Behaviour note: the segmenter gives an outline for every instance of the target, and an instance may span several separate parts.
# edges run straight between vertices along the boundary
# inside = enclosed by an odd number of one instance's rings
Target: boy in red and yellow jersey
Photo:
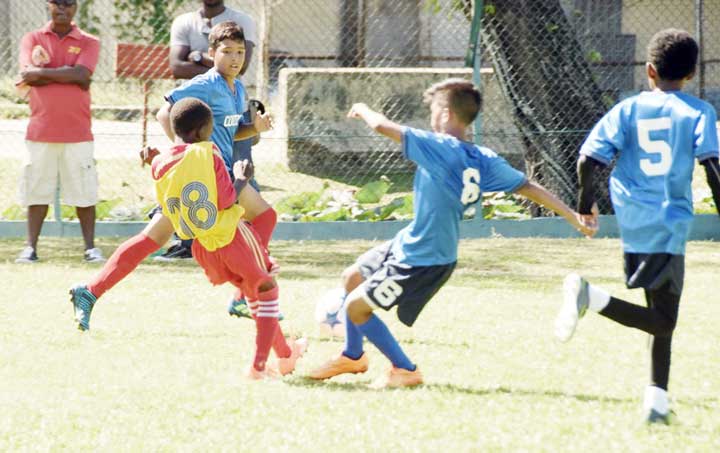
[[[277,284],[269,272],[273,266],[258,234],[250,224],[242,220],[244,209],[235,202],[251,176],[252,168],[246,161],[236,163],[233,169],[237,178],[232,183],[220,151],[209,139],[213,126],[211,109],[197,98],[186,98],[174,103],[170,113],[170,120],[176,138],[174,147],[154,157],[152,161],[152,175],[155,182],[157,197],[164,215],[170,220],[176,233],[183,239],[194,239],[192,253],[204,270],[210,282],[216,285],[229,282],[242,291],[247,298],[257,329],[255,359],[247,375],[254,379],[264,379],[277,373],[284,375],[293,371],[297,360],[305,351],[307,344],[305,337],[297,340],[290,345],[286,342],[278,322],[279,309]],[[277,368],[265,366],[271,347],[278,357]]]

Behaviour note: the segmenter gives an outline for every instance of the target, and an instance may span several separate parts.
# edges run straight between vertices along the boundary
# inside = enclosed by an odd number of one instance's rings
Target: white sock
[[[643,407],[645,412],[648,412],[653,409],[660,414],[667,414],[669,410],[667,392],[659,387],[649,386],[645,388],[644,402]]]
[[[591,284],[588,284],[589,302],[588,308],[592,311],[599,312],[605,308],[608,304],[610,299],[610,294],[601,288]]]

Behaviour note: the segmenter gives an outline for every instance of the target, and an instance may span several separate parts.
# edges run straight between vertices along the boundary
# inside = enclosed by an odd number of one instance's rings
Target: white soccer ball
[[[344,301],[345,291],[341,288],[335,288],[324,293],[322,297],[317,302],[315,310],[315,318],[319,327],[320,335],[330,337],[344,337],[345,333],[345,306]]]

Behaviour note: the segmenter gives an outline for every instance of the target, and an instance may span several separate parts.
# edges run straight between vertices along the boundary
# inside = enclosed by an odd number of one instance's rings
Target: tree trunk
[[[577,191],[576,163],[579,149],[588,132],[606,111],[601,91],[595,81],[583,54],[573,29],[564,13],[559,0],[494,0],[486,3],[482,35],[503,92],[513,107],[515,122],[522,135],[527,174],[532,179],[542,184],[571,206],[575,207]],[[610,206],[604,184],[598,184],[598,201],[603,212],[608,212]],[[540,211],[536,206],[532,212],[538,216]]]

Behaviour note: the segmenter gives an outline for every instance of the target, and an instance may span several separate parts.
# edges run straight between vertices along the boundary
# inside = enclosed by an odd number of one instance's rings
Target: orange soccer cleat
[[[279,378],[279,372],[274,368],[270,366],[266,366],[264,370],[257,370],[252,364],[248,369],[246,373],[246,377],[250,380],[273,380]]]
[[[277,363],[278,372],[283,376],[292,373],[295,368],[297,360],[302,357],[307,349],[308,345],[307,339],[303,337],[291,342],[291,355],[286,358],[278,358]]]
[[[308,376],[311,379],[322,380],[330,378],[341,374],[352,373],[356,374],[366,372],[368,369],[368,362],[367,354],[363,353],[363,355],[356,360],[354,360],[342,354],[334,358],[312,371]]]
[[[391,367],[389,371],[371,384],[371,387],[377,389],[390,388],[411,387],[423,384],[423,377],[418,368],[412,371],[401,368]]]

